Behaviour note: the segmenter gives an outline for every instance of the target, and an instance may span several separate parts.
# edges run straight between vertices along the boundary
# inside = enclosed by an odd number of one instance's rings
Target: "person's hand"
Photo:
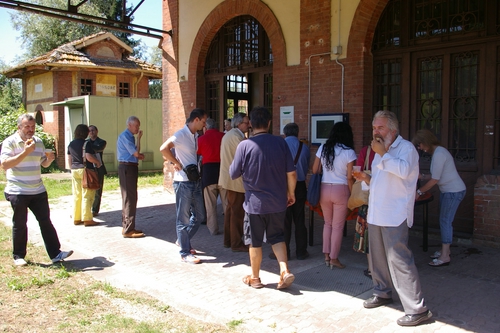
[[[417,201],[419,199],[420,195],[419,196],[418,191],[415,196],[415,201]]]
[[[144,154],[140,153],[138,155],[138,160],[144,160],[145,156]]]
[[[32,139],[29,139],[25,141],[24,147],[24,151],[25,151],[29,154],[33,152],[35,150],[36,146],[36,142]]]
[[[141,130],[139,130],[137,136],[139,139],[142,137],[143,133],[143,131]]]
[[[179,171],[183,170],[182,169],[182,165],[178,162],[177,162],[173,164],[174,170]]]
[[[385,147],[384,141],[382,137],[376,136],[371,142],[371,147],[373,151],[381,156],[383,156],[387,151]]]
[[[55,154],[53,151],[48,154],[46,154],[47,159],[51,164],[55,159]]]
[[[357,173],[355,177],[353,172],[353,176],[356,180],[360,181],[364,181],[368,184],[371,176],[365,172],[361,171],[362,172]]]
[[[287,197],[287,207],[291,206],[295,203],[296,199],[295,200],[295,195],[293,192],[292,194],[288,194]]]

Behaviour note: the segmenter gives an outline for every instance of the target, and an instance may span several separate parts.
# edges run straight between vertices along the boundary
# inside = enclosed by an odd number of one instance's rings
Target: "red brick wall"
[[[474,196],[474,230],[473,235],[474,243],[500,248],[500,175],[482,175],[477,181],[475,185]]]
[[[299,65],[286,66],[285,41],[278,21],[270,9],[259,0],[249,0],[242,3],[235,0],[224,1],[208,14],[195,39],[189,60],[189,76],[186,82],[178,82],[177,50],[178,0],[164,1],[164,30],[174,29],[174,38],[167,36],[163,45],[164,49],[164,98],[163,102],[164,118],[164,138],[168,137],[183,124],[187,113],[194,107],[205,107],[205,85],[203,71],[205,59],[212,39],[221,26],[234,17],[241,15],[250,15],[256,18],[263,26],[271,41],[274,56],[273,73],[274,85],[273,98],[273,133],[279,133],[279,110],[281,106],[293,105],[295,109],[295,121],[299,124],[301,137],[308,137],[308,109],[310,89],[310,113],[342,112],[342,67],[329,55],[318,55],[331,51],[331,1],[327,0],[312,1],[308,0],[301,0],[300,29],[300,50],[301,60]],[[376,24],[388,0],[362,0],[354,17],[353,29],[350,33],[348,45],[342,45],[346,58],[339,61],[345,66],[344,83],[344,111],[349,113],[355,137],[356,151],[368,143],[371,137],[371,128],[372,70],[371,43]]]

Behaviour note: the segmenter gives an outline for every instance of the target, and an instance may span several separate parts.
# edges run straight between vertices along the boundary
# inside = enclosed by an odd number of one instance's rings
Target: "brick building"
[[[223,119],[240,110],[247,111],[257,105],[264,105],[273,111],[272,132],[278,135],[285,120],[282,110],[293,110],[293,120],[301,127],[300,137],[311,141],[311,116],[316,114],[349,113],[357,151],[370,142],[372,116],[376,110],[387,109],[399,114],[401,135],[409,140],[418,129],[425,128],[432,130],[453,155],[458,169],[467,186],[467,194],[459,209],[454,223],[456,234],[490,244],[500,244],[500,226],[497,196],[488,196],[490,210],[496,211],[485,220],[475,205],[475,187],[486,186],[483,177],[499,171],[500,166],[500,4],[495,0],[468,1],[464,0],[309,0],[164,0],[163,5],[163,30],[172,30],[172,37],[166,35],[163,44],[163,119],[164,139],[182,126],[189,111],[196,106],[204,108],[222,125]],[[438,215],[439,191],[434,189],[435,200],[430,204],[431,228],[439,229]],[[429,170],[430,157],[421,156],[421,170]],[[484,237],[484,229],[494,232]],[[480,223],[482,232],[476,234]]]
[[[45,131],[56,137],[57,163],[60,168],[65,169],[65,155],[66,149],[65,132],[73,133],[71,129],[65,129],[65,106],[62,102],[72,97],[86,95],[132,99],[149,99],[149,79],[161,79],[162,75],[160,68],[144,61],[130,56],[132,49],[112,34],[107,32],[101,32],[63,45],[43,55],[28,60],[4,72],[7,77],[22,79],[22,99],[27,111],[34,114],[38,123],[43,125]],[[80,123],[88,123],[89,116],[80,116]],[[96,106],[92,112],[96,113],[104,111]],[[120,124],[120,128],[125,125]]]

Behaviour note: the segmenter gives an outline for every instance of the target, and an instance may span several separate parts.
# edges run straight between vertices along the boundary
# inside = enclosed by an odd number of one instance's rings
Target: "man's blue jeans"
[[[465,195],[466,191],[455,192],[440,193],[440,227],[442,242],[442,244],[451,244],[453,239],[453,228],[452,224],[457,210],[460,203],[463,199]]]
[[[201,181],[191,182],[193,181],[174,181],[173,185],[176,196],[176,210],[177,218],[176,222],[177,236],[180,247],[180,255],[183,257],[190,254],[191,245],[190,240],[196,233],[201,223],[206,221],[206,215],[201,185]]]

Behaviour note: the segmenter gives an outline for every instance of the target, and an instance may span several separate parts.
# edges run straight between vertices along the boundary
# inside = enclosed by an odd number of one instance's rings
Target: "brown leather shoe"
[[[245,283],[247,285],[253,287],[251,288],[259,289],[264,287],[265,286],[261,283],[261,279],[259,278],[252,278],[251,275],[248,275],[243,278],[243,283]]]
[[[277,286],[277,289],[283,289],[287,288],[293,283],[295,278],[293,274],[288,270],[284,271],[280,274],[280,280]]]
[[[145,237],[145,234],[141,232],[138,232],[135,230],[124,234],[123,235],[124,238],[140,238]]]
[[[90,221],[85,221],[83,222],[85,227],[92,226],[100,225],[99,224],[99,223],[92,220],[88,220]]]
[[[78,221],[74,221],[74,225],[79,225],[84,223],[80,220]]]

